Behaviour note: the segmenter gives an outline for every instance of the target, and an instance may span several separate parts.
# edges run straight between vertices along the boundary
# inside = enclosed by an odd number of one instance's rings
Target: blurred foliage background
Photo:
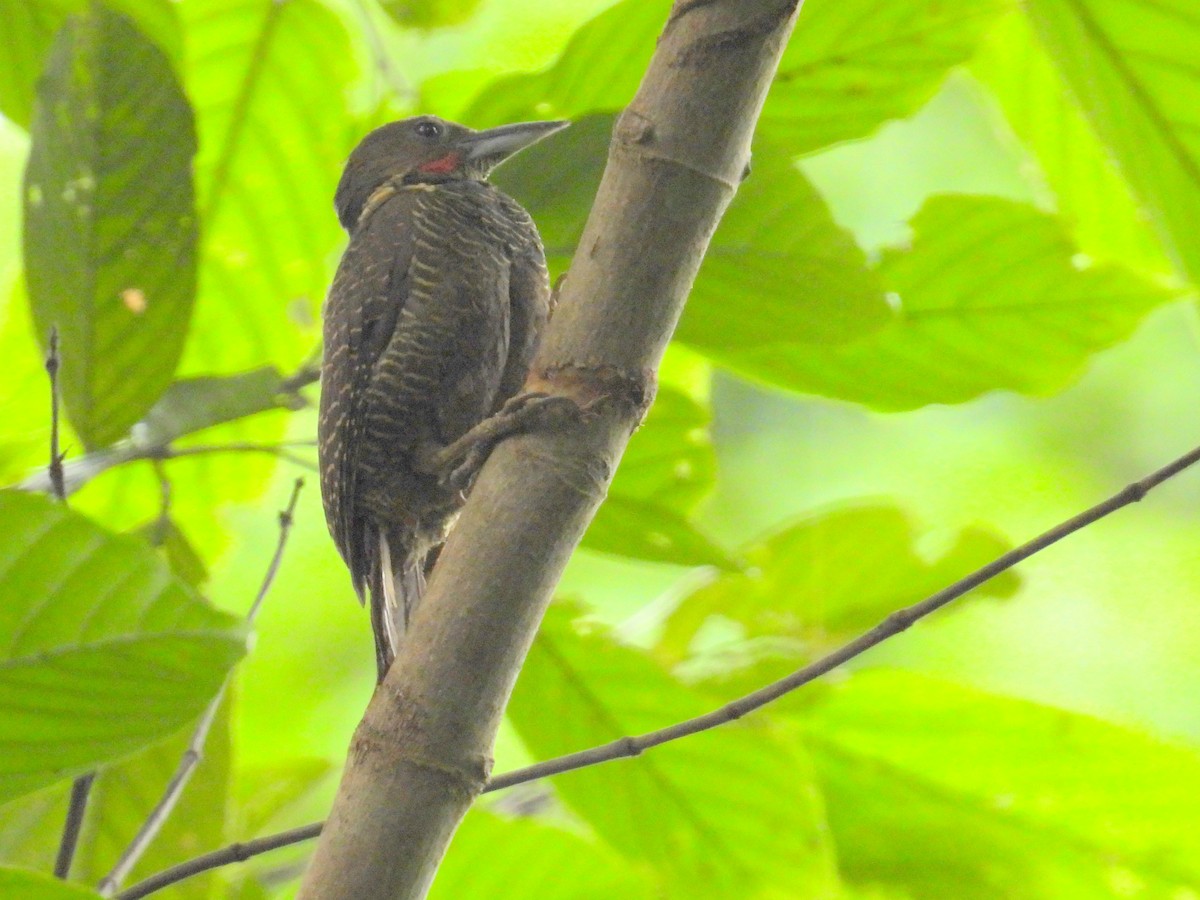
[[[0,479],[0,622],[0,860],[0,887],[22,897],[61,895],[24,869],[50,869],[71,776],[100,768],[75,877],[94,884],[107,871],[161,790],[197,717],[242,654],[195,780],[134,878],[218,846],[321,818],[373,677],[369,628],[326,533],[314,478],[302,495],[285,561],[250,640],[242,623],[277,539],[277,511],[311,465],[319,308],[342,244],[331,194],[347,151],[372,126],[419,110],[480,127],[523,118],[569,116],[576,126],[505,166],[496,180],[534,212],[556,271],[566,270],[602,166],[613,115],[632,95],[669,7],[663,0],[180,0],[0,0]],[[661,394],[575,560],[525,667],[496,751],[496,771],[676,722],[776,677],[1162,464],[1198,441],[1194,285],[1200,269],[1200,19],[1191,0],[890,0],[807,0],[759,128],[752,174],[719,230],[663,369]],[[617,763],[485,798],[456,837],[434,897],[1193,898],[1200,896],[1200,761],[1198,480],[1185,474],[1138,507],[1084,531],[815,686],[737,724]],[[290,897],[308,848],[296,847],[167,889],[162,897]],[[70,512],[23,488],[45,489],[50,404],[41,358],[51,324],[61,332]]]

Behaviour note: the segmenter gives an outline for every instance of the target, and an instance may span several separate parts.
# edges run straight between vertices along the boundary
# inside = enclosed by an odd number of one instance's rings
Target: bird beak
[[[490,170],[520,151],[548,136],[569,127],[570,122],[563,120],[550,121],[539,121],[511,124],[471,133],[457,142],[466,162],[480,164]]]

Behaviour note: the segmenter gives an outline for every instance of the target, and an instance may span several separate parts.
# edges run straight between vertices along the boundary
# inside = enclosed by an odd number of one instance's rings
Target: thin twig
[[[48,350],[44,365],[48,376],[50,391],[51,420],[49,461],[47,471],[52,494],[62,503],[66,502],[66,491],[63,464],[64,455],[60,449],[60,407],[58,377],[60,368],[60,361],[57,327],[51,327],[48,337]],[[68,807],[54,869],[56,877],[66,880],[69,876],[82,828],[90,793],[96,775],[92,771],[76,778],[72,785]]]
[[[60,363],[58,348],[58,333],[56,327],[51,327],[48,338],[48,351],[45,361],[45,367],[49,380],[51,399],[50,457],[48,467],[48,474],[53,495],[61,502],[66,501],[66,492],[63,465],[64,454],[60,453],[59,438],[59,401],[58,378]]]
[[[160,830],[179,800],[183,791],[203,756],[203,748],[224,696],[229,683],[228,677],[198,721],[185,752],[159,800],[111,870],[98,885],[97,890],[104,897],[112,896],[142,856]],[[304,481],[297,478],[286,508],[279,514],[279,534],[276,547],[260,587],[246,616],[247,623],[252,625],[277,574],[294,519],[294,513]]]
[[[117,895],[116,900],[137,900],[197,874],[233,863],[245,861],[269,851],[313,839],[319,835],[324,823],[318,822],[262,838],[234,844],[192,859],[151,876]]]
[[[154,460],[152,463],[155,475],[159,483],[160,493],[160,509],[151,534],[151,544],[156,547],[160,547],[164,545],[170,532],[171,523],[172,485],[161,460]]]
[[[413,102],[417,93],[408,85],[399,71],[395,68],[373,15],[364,0],[356,0],[355,4],[358,9],[374,63],[379,74],[396,99],[407,102]]]
[[[1143,499],[1151,490],[1200,461],[1200,446],[1151,474],[1131,484],[1113,496],[1036,537],[917,604],[895,611],[873,628],[829,654],[779,680],[707,714],[640,736],[625,737],[604,745],[539,763],[492,778],[483,789],[487,793],[617,759],[634,757],[648,749],[734,721],[769,704],[909,628],[918,621],[1057,542],[1124,507]],[[317,822],[271,836],[229,846],[160,872],[119,895],[118,900],[135,900],[203,871],[248,859],[265,852],[318,837],[324,823]]]
[[[313,461],[289,452],[286,448],[292,446],[315,446],[315,441],[310,440],[266,444],[251,442],[235,442],[207,445],[197,445],[181,448],[170,446],[146,448],[140,455],[135,455],[133,459],[167,460],[206,455],[226,453],[259,453],[268,454],[310,471],[317,472],[317,466]]]
[[[95,451],[67,461],[63,469],[65,490],[67,494],[73,493],[99,475],[113,468],[138,461],[164,461],[197,456],[228,453],[254,453],[269,454],[306,470],[316,471],[316,464],[301,455],[288,452],[289,447],[315,447],[315,440],[302,439],[271,443],[237,442],[191,446],[178,448],[170,444],[140,445],[128,442]],[[52,487],[48,476],[40,471],[31,475],[18,485],[19,489],[34,492],[42,492]]]
[[[65,880],[69,877],[71,868],[81,832],[89,796],[95,777],[95,772],[90,772],[75,779],[71,789],[67,814],[55,864],[54,873],[56,877]]]

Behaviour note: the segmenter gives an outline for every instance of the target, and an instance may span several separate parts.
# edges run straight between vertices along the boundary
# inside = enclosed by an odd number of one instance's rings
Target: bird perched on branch
[[[551,304],[543,245],[532,219],[520,205],[487,182],[488,174],[508,157],[567,125],[563,122],[530,122],[477,131],[427,115],[388,124],[368,134],[350,155],[335,195],[336,214],[350,236],[324,309],[324,353],[318,434],[322,495],[328,525],[361,601],[369,594],[380,682],[423,591],[426,557],[441,541],[463,498],[464,471],[479,461],[478,446],[506,434],[497,417],[519,420],[521,402],[505,405],[520,390]]]

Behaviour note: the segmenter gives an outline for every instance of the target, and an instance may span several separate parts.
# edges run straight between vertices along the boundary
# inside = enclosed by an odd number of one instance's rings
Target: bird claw
[[[513,397],[496,413],[447,446],[429,455],[419,468],[431,474],[438,475],[440,484],[454,491],[465,493],[495,446],[505,438],[583,412],[582,408],[571,398],[537,392],[529,392]]]

